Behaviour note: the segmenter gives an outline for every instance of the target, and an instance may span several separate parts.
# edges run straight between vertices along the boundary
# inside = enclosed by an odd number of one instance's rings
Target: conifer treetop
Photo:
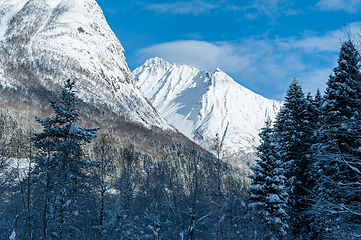
[[[76,91],[74,90],[73,90],[75,82],[68,79],[65,83],[63,88],[62,89],[62,93],[60,103],[62,104],[58,104],[54,101],[50,99],[49,100],[56,114],[56,118],[57,118],[59,122],[65,122],[63,123],[72,122],[76,122],[80,120],[79,116],[77,112],[79,109],[75,106],[79,104],[79,101],[75,95]]]
[[[361,78],[360,73],[360,55],[350,39],[342,44],[339,55],[338,66],[333,69],[333,73],[328,80],[324,98],[325,100],[323,107],[323,111],[328,113],[325,120],[338,121],[340,116],[350,118],[354,117],[360,105],[359,94],[360,82]]]
[[[52,107],[55,113],[55,117],[53,118],[48,117],[44,119],[40,119],[39,117],[35,117],[37,122],[38,122],[43,126],[44,130],[43,132],[35,135],[32,141],[38,142],[42,142],[41,139],[46,140],[44,139],[50,136],[60,138],[71,138],[75,139],[79,141],[83,140],[84,141],[89,142],[97,136],[93,134],[100,128],[85,128],[76,124],[75,123],[81,120],[78,113],[79,109],[75,106],[79,104],[79,102],[76,96],[76,92],[74,89],[75,82],[68,79],[65,83],[62,89],[62,93],[60,97],[60,104],[49,98]]]

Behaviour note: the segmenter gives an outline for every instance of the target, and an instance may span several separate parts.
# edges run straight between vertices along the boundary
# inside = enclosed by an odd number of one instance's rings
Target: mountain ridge
[[[253,155],[255,148],[259,143],[259,138],[258,134],[268,115],[271,119],[275,119],[277,113],[282,106],[282,102],[267,99],[255,93],[240,85],[220,69],[218,67],[213,73],[199,70],[193,67],[182,64],[170,63],[162,59],[157,57],[148,60],[141,66],[132,72],[139,87],[167,121],[181,132],[201,146],[215,153],[214,146],[214,141],[219,141],[223,149],[224,155],[232,156],[239,155],[239,153]]]

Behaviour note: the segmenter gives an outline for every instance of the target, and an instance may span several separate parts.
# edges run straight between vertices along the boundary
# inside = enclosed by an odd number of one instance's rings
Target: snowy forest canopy
[[[6,110],[0,111],[0,239],[356,239],[361,237],[361,89],[360,56],[352,41],[348,40],[342,44],[337,65],[327,82],[327,88],[323,96],[319,92],[314,96],[304,94],[296,79],[292,81],[286,96],[284,105],[273,124],[269,119],[260,133],[261,143],[257,150],[257,165],[253,167],[252,184],[244,173],[222,161],[219,156],[214,156],[194,148],[182,145],[158,146],[163,151],[160,156],[152,157],[134,148],[131,142],[125,145],[110,129],[96,136],[99,129],[80,127],[74,82],[68,80],[63,87],[59,103],[50,99],[55,116],[35,119],[44,129],[39,133],[21,129]],[[219,143],[215,142],[216,151],[221,151]]]

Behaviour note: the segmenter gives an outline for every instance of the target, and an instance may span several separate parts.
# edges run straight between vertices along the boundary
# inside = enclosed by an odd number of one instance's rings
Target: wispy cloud
[[[361,26],[361,22],[355,22],[348,25],[342,29],[339,29],[332,31],[327,32],[324,36],[318,36],[310,34],[306,34],[302,39],[292,39],[288,41],[295,47],[300,48],[307,52],[331,51],[339,50],[337,49],[341,46],[341,42],[345,40],[345,38],[350,37],[357,43],[357,39],[359,38],[359,34]]]
[[[258,10],[259,12],[264,14],[268,16],[269,17],[273,16],[274,14],[278,12],[282,9],[286,8],[290,1],[286,0],[265,0],[263,1],[259,0],[255,0],[251,8],[254,8]]]
[[[240,5],[231,4],[226,1],[218,1],[218,3],[213,3],[202,0],[193,0],[191,1],[184,1],[172,2],[157,4],[144,4],[144,9],[151,10],[158,13],[167,14],[191,14],[196,15],[205,13],[213,10],[218,9],[225,11],[240,11],[244,12],[245,17],[252,20],[257,18],[260,16],[265,16],[269,17],[272,21],[282,14],[287,16],[296,15],[302,13],[302,11],[292,9],[289,7],[293,4],[291,0],[252,0],[250,5],[242,5],[242,0]]]
[[[198,32],[194,32],[196,33],[188,33],[183,36],[187,38],[187,39],[194,40],[201,40],[203,38],[201,34]]]
[[[159,13],[183,14],[189,14],[198,15],[219,7],[219,5],[206,2],[202,0],[192,0],[194,1],[184,2],[180,1],[178,2],[170,3],[154,4],[150,4],[146,5],[145,9],[152,10]]]
[[[206,70],[212,72],[217,68],[220,68],[241,84],[250,89],[267,97],[282,99],[283,95],[286,91],[293,77],[297,77],[302,85],[305,92],[310,92],[315,93],[318,87],[322,92],[325,88],[325,84],[332,69],[336,64],[341,41],[345,36],[342,30],[337,30],[329,32],[322,36],[313,35],[309,33],[301,38],[289,37],[291,38],[274,39],[255,37],[245,38],[235,42],[210,42],[190,40],[191,41],[175,41],[154,45],[143,49],[138,52],[139,60],[144,61],[151,57],[158,56],[170,62],[183,63],[197,68],[201,70]],[[352,29],[358,27],[359,23],[349,25]]]
[[[332,72],[332,68],[317,68],[310,71],[306,72],[302,75],[298,76],[298,80],[302,83],[303,90],[305,93],[312,92],[314,95],[318,88],[322,93],[326,88],[326,82],[328,78]]]
[[[116,15],[118,13],[118,9],[114,8],[112,8],[108,7],[107,9],[106,7],[104,11],[111,14],[112,15]]]
[[[224,9],[231,11],[241,11],[245,12],[245,17],[251,20],[255,19],[261,16],[266,16],[272,20],[271,22],[275,21],[277,17],[283,14],[287,16],[297,15],[304,12],[297,10],[291,9],[292,1],[288,0],[253,0],[251,4],[246,6],[237,6],[232,4],[228,4]]]
[[[315,5],[322,11],[338,11],[342,10],[352,14],[353,13],[358,13],[361,9],[361,0],[321,0]]]
[[[287,16],[295,16],[300,14],[304,14],[304,11],[300,10],[295,10],[290,8],[288,9],[283,11],[283,13]]]

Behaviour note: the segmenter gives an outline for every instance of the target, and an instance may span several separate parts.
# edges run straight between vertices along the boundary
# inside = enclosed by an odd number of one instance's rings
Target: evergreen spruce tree
[[[275,125],[275,138],[279,145],[279,159],[283,162],[285,170],[285,175],[287,179],[286,185],[288,186],[289,199],[287,208],[290,219],[290,226],[291,234],[296,238],[301,238],[300,234],[304,233],[308,225],[307,218],[305,214],[308,204],[308,196],[310,187],[310,175],[311,171],[309,154],[313,135],[312,129],[310,107],[309,101],[307,101],[301,87],[295,77],[291,84],[285,98],[284,106],[278,115]]]
[[[316,99],[313,99],[313,95],[312,97],[311,93],[308,93],[306,97],[307,111],[309,124],[313,126],[311,127],[310,125],[310,131],[314,130],[315,130],[315,126],[318,118],[317,111],[317,105],[318,103]],[[312,130],[311,129],[312,127]]]
[[[274,136],[270,119],[268,119],[265,126],[260,134],[261,140],[261,145],[257,148],[258,152],[257,156],[261,159],[257,161],[257,166],[252,168],[254,172],[252,185],[249,190],[250,196],[250,207],[256,210],[267,229],[265,238],[282,239],[286,236],[288,228],[288,216],[286,210],[287,207],[288,193],[285,183],[286,179],[282,161],[279,158],[277,150],[278,149],[277,142],[274,141]],[[270,236],[266,235],[269,231]]]
[[[33,175],[34,182],[35,180],[38,199],[43,206],[39,213],[42,219],[40,223],[43,227],[42,239],[73,239],[77,238],[77,234],[81,232],[77,227],[82,226],[75,223],[82,220],[84,203],[81,203],[81,197],[87,187],[86,183],[87,175],[85,171],[86,167],[90,165],[90,161],[83,159],[82,152],[82,145],[89,142],[95,137],[94,133],[97,129],[84,128],[74,123],[80,120],[79,116],[77,112],[79,109],[75,106],[79,103],[75,95],[74,86],[74,82],[68,79],[62,89],[60,105],[55,101],[49,99],[51,105],[55,112],[55,117],[50,117],[43,119],[36,117],[36,119],[44,128],[43,132],[36,134],[33,138],[34,146],[42,152],[35,160],[35,167]]]
[[[314,189],[315,195],[313,207],[311,211],[314,216],[313,228],[316,233],[320,233],[341,239],[351,239],[353,235],[360,235],[361,213],[361,141],[360,137],[361,131],[361,93],[360,89],[361,85],[359,54],[350,39],[342,44],[338,61],[338,66],[334,68],[333,73],[329,78],[324,98],[324,102],[321,109],[321,125],[317,132],[317,141],[313,146],[316,161],[314,166],[317,179],[316,185]]]
[[[318,89],[315,96],[313,103],[314,109],[314,116],[315,116],[314,120],[316,121],[315,124],[315,129],[319,128],[318,127],[317,125],[319,125],[321,120],[321,110],[323,103],[323,97],[322,97],[319,89]]]

